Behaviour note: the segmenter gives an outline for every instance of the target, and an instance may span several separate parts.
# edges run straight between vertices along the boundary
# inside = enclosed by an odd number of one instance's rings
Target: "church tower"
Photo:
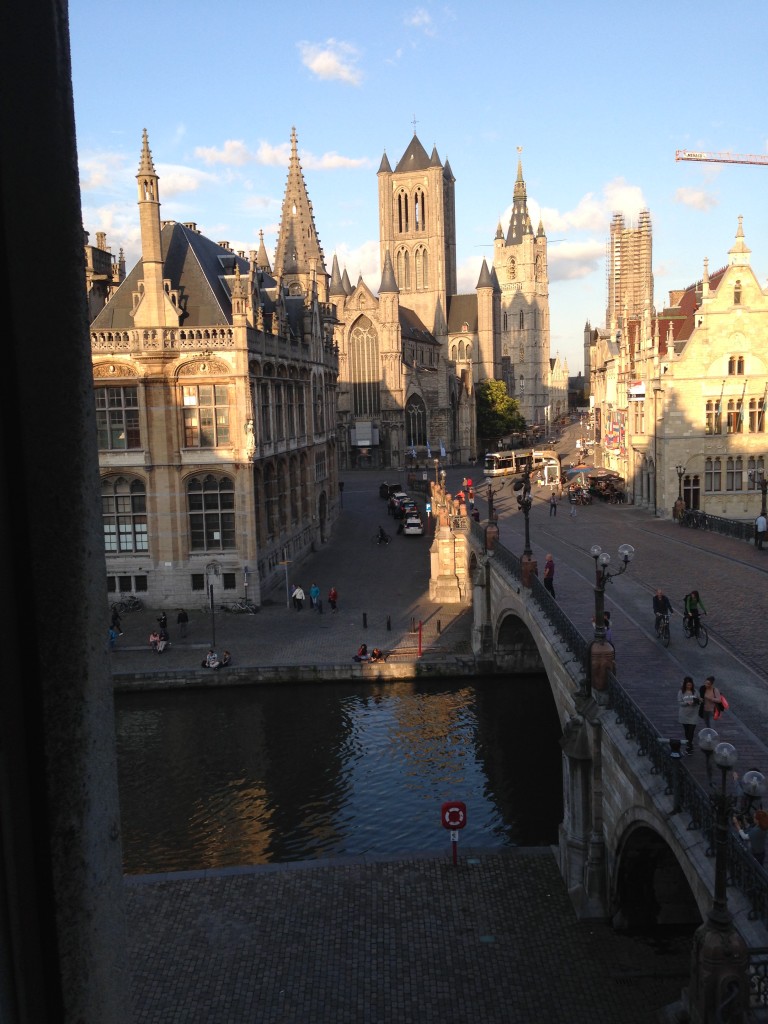
[[[311,296],[316,290],[319,302],[328,303],[329,277],[325,266],[323,253],[315,225],[312,205],[309,199],[298,155],[296,129],[291,130],[291,148],[288,175],[282,208],[273,272],[280,285],[284,287],[289,295]]]
[[[385,153],[378,172],[381,266],[385,267],[386,253],[390,254],[401,303],[415,312],[425,326],[438,338],[444,338],[447,331],[448,297],[456,292],[455,180],[448,162],[442,165],[435,147],[429,157],[415,133],[411,142],[393,172]]]
[[[514,188],[511,218],[505,237],[500,223],[496,230],[493,265],[501,290],[501,317],[502,355],[510,393],[519,401],[521,412],[529,424],[547,425],[549,418],[550,329],[548,287],[547,240],[542,223],[534,234],[527,205],[527,191],[519,158]]]

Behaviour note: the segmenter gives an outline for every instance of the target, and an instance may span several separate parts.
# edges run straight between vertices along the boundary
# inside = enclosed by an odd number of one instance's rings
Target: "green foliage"
[[[524,431],[526,427],[525,418],[520,414],[518,401],[508,395],[505,383],[499,380],[489,379],[476,384],[477,430],[477,436],[494,447],[499,439],[516,431]]]

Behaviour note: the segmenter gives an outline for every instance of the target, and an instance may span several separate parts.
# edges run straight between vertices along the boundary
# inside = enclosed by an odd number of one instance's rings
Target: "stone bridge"
[[[585,918],[603,918],[625,927],[653,924],[701,924],[713,905],[715,814],[704,756],[683,759],[672,755],[674,747],[624,689],[612,659],[595,664],[588,641],[540,582],[533,566],[527,566],[498,541],[498,530],[461,515],[442,515],[432,545],[431,595],[447,600],[462,600],[473,605],[473,649],[484,670],[508,673],[513,686],[515,675],[541,673],[542,685],[549,686],[562,725],[563,779],[563,816],[559,836],[559,865],[578,914]],[[733,835],[728,838],[728,904],[737,929],[749,947],[768,946],[768,875]],[[525,728],[535,728],[535,722],[525,719]]]

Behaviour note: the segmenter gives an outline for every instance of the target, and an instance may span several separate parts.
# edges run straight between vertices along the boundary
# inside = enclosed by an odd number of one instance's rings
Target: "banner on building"
[[[645,381],[630,381],[628,388],[628,401],[641,401],[645,400],[646,394]]]

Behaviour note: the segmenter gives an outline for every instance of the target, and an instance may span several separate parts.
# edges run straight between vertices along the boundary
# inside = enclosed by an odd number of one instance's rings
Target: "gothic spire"
[[[296,129],[291,130],[291,150],[286,188],[282,208],[279,232],[275,254],[274,273],[281,278],[299,278],[305,291],[309,288],[313,273],[327,276],[322,249],[317,235],[312,206],[308,196],[298,154]]]
[[[514,186],[512,211],[506,241],[507,245],[521,243],[523,236],[533,234],[527,204],[527,192],[523,175],[521,158],[518,156],[517,176]],[[518,153],[522,153],[522,147],[518,147]]]

